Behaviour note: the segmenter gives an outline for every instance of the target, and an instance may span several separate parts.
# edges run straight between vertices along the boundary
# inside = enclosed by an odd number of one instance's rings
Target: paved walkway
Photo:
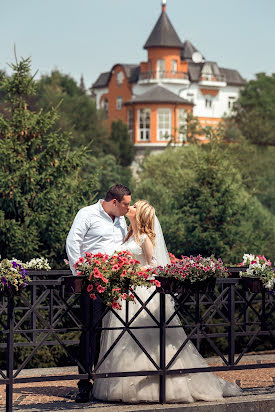
[[[226,398],[221,402],[197,402],[193,404],[176,404],[170,405],[148,404],[130,405],[114,403],[91,402],[83,405],[74,403],[74,399],[77,392],[76,381],[66,381],[30,383],[16,384],[14,390],[14,411],[19,412],[34,412],[43,411],[47,412],[62,411],[70,412],[81,411],[99,412],[142,411],[151,410],[195,412],[199,411],[204,412],[227,412],[258,411],[275,412],[275,367],[268,369],[261,369],[237,371],[217,372],[217,375],[232,382],[237,382],[244,390],[244,395],[240,398]],[[65,368],[31,369],[23,371],[19,377],[32,376],[55,375],[77,373],[76,367],[69,367]],[[275,354],[247,355],[242,363],[260,363],[275,362]],[[5,412],[5,386],[0,384],[0,412]],[[220,364],[217,358],[208,358],[209,365],[216,365]]]

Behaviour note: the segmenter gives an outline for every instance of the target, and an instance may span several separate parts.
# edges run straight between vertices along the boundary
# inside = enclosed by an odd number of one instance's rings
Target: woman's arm
[[[145,236],[145,238],[142,244],[142,247],[144,255],[146,259],[146,262],[149,268],[152,264],[153,258],[153,245],[151,241],[148,236]]]

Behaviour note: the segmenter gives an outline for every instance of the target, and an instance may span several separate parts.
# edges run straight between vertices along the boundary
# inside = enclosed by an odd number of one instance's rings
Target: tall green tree
[[[96,109],[96,103],[86,92],[83,84],[79,86],[73,78],[66,74],[62,74],[57,70],[53,70],[51,74],[42,76],[37,85],[37,94],[36,101],[37,107],[45,110],[49,110],[53,107],[59,106],[58,109],[60,115],[54,126],[55,130],[60,129],[70,133],[73,146],[76,147],[82,144],[86,146],[92,146],[94,154],[101,155],[106,148],[109,133],[104,113]]]
[[[251,80],[247,82],[244,88],[241,92],[240,96],[235,106],[235,116],[236,122],[242,133],[249,142],[260,145],[275,145],[275,72],[270,76],[264,73],[258,73],[255,80]]]
[[[5,96],[4,114],[0,115],[0,253],[2,257],[15,257],[25,260],[42,255],[49,258],[52,263],[56,265],[60,264],[65,256],[64,244],[71,223],[77,210],[83,205],[90,201],[97,185],[96,171],[86,179],[80,178],[79,173],[80,168],[86,160],[86,154],[84,146],[72,151],[70,144],[70,136],[66,133],[56,132],[54,128],[58,115],[55,109],[34,111],[29,108],[28,103],[36,93],[36,85],[31,75],[30,59],[24,59],[11,65],[14,74],[1,80],[1,88]]]
[[[130,165],[134,159],[135,152],[134,145],[130,138],[127,125],[122,122],[122,119],[117,121],[113,121],[111,126],[110,143],[109,147],[107,148],[108,152],[114,155],[118,163],[122,166],[126,167]]]
[[[224,145],[213,143],[202,146],[192,145],[176,149],[170,149],[159,155],[147,157],[137,183],[135,193],[138,198],[147,198],[155,206],[164,230],[164,234],[170,251],[178,255],[185,254],[198,254],[209,255],[213,253],[217,256],[221,257],[228,263],[239,262],[244,252],[264,253],[271,258],[275,257],[274,243],[275,237],[275,225],[274,216],[263,207],[256,197],[247,191],[239,171],[233,166],[232,161]]]

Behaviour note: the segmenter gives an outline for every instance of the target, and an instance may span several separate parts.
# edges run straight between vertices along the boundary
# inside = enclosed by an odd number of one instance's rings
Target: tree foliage
[[[270,77],[264,73],[258,73],[255,80],[248,81],[241,93],[235,108],[235,120],[242,133],[249,142],[260,145],[275,145],[275,72]]]
[[[135,152],[134,145],[130,139],[128,130],[128,126],[122,122],[122,119],[117,121],[113,121],[111,126],[110,143],[109,148],[108,146],[108,151],[114,155],[117,161],[120,165],[125,167],[130,166],[134,158]]]
[[[107,126],[103,112],[97,110],[95,102],[85,91],[82,85],[78,86],[75,80],[68,75],[63,74],[54,69],[51,74],[42,76],[37,85],[37,96],[36,101],[37,107],[45,110],[49,110],[53,107],[57,107],[60,114],[54,126],[55,130],[61,129],[62,131],[70,133],[73,147],[81,145],[89,146],[93,148],[93,153],[98,155],[102,153],[107,143],[108,135],[108,131]]]
[[[72,150],[70,146],[70,137],[68,133],[56,132],[55,125],[58,115],[56,109],[33,111],[27,104],[36,92],[36,84],[31,76],[30,67],[30,59],[23,59],[10,67],[14,70],[11,77],[4,76],[1,83],[1,89],[5,95],[4,114],[0,116],[0,252],[2,257],[15,257],[25,260],[41,255],[49,258],[57,266],[65,256],[64,249],[65,238],[76,211],[89,200],[97,187],[97,178],[95,170],[89,181],[79,177],[80,166],[86,161],[86,153],[84,147]]]
[[[239,171],[234,167],[225,147],[212,142],[210,145],[200,146],[191,146],[168,150],[159,155],[147,157],[137,184],[136,193],[137,197],[146,198],[155,206],[163,226],[165,236],[170,251],[178,255],[201,254],[205,256],[213,254],[224,259],[228,263],[238,262],[246,251],[250,253],[264,253],[271,258],[274,258],[275,223],[274,218],[261,204],[258,200],[247,191]]]

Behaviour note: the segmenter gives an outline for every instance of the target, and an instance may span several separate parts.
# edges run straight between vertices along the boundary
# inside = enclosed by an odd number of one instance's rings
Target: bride
[[[154,371],[159,363],[159,330],[155,321],[159,319],[159,294],[155,294],[146,307],[151,311],[152,318],[144,308],[132,323],[131,327],[148,327],[144,329],[131,329],[131,331],[152,358],[150,359],[141,349],[129,333],[125,332],[103,362],[104,355],[121,333],[123,325],[120,319],[111,311],[103,318],[103,328],[121,328],[117,330],[112,329],[103,330],[101,340],[101,347],[98,366],[96,373],[105,373],[139,371]],[[143,268],[168,265],[170,261],[160,225],[155,213],[155,209],[145,200],[138,200],[133,207],[130,207],[126,216],[131,220],[127,236],[120,249],[129,251],[140,263]],[[166,378],[166,402],[194,402],[199,400],[212,401],[219,400],[226,396],[233,396],[240,395],[241,389],[236,385],[223,380],[212,373],[202,372],[178,376],[170,375]],[[101,400],[131,402],[159,402],[159,376],[136,376],[113,378],[96,378],[93,389],[93,396],[97,399]],[[193,344],[189,341],[176,358],[172,364],[171,369],[182,369],[208,366]],[[182,328],[167,328],[166,333],[166,364],[170,361],[186,338],[186,334]],[[152,286],[148,288],[140,286],[136,288],[135,292],[142,302],[146,301],[156,289]],[[136,298],[135,303],[129,302],[128,321],[132,318],[142,305]],[[166,320],[174,313],[173,299],[166,297]],[[122,301],[122,309],[116,312],[126,322],[126,302]],[[171,322],[170,326],[181,324],[179,319],[176,315]]]

